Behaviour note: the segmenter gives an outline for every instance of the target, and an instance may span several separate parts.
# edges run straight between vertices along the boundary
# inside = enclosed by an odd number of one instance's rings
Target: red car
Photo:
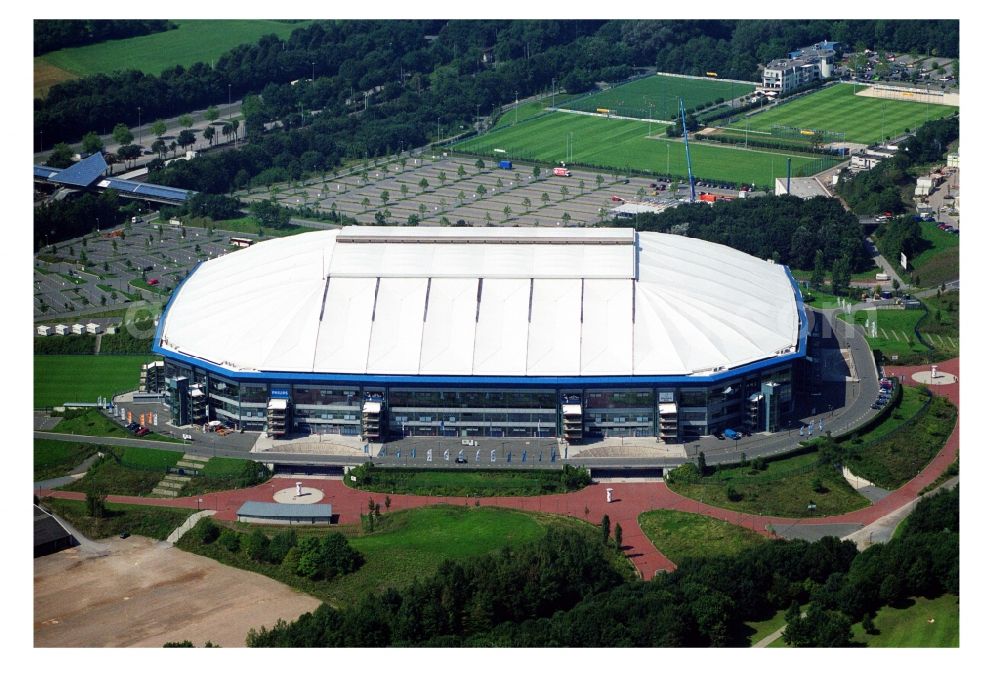
[[[141,437],[149,434],[150,430],[142,425],[135,433],[136,435]]]
[[[150,279],[148,282],[149,285],[154,286],[158,284],[158,278],[152,278],[154,279]]]

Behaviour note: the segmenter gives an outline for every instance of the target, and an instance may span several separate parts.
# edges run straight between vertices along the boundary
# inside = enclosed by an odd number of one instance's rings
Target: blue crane
[[[682,123],[683,135],[686,155],[690,194],[690,198],[692,203],[696,202],[696,198],[689,145],[688,138],[688,133],[686,125],[686,119],[684,103],[682,97],[679,101],[680,114]]]

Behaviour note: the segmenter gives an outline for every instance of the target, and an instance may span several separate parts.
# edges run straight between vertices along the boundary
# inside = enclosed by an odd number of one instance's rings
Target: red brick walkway
[[[920,490],[934,481],[955,458],[959,445],[959,427],[957,423],[942,449],[926,468],[912,480],[876,504],[847,514],[809,519],[798,519],[752,515],[707,505],[675,493],[662,482],[595,484],[571,494],[518,498],[481,498],[479,504],[573,516],[599,525],[603,515],[607,514],[613,524],[621,523],[623,534],[623,549],[644,579],[649,579],[659,570],[673,571],[677,566],[653,547],[638,525],[638,514],[655,509],[666,509],[706,515],[768,535],[767,524],[868,524],[892,512],[917,497]],[[169,499],[111,496],[108,502],[210,509],[217,510],[217,519],[235,521],[237,509],[247,500],[270,501],[276,491],[295,486],[295,478],[275,478],[262,485],[246,489],[205,494],[199,503],[196,497]],[[367,508],[370,497],[383,504],[385,495],[354,490],[339,480],[306,478],[303,482],[325,492],[323,503],[332,505],[340,523],[357,523]],[[475,499],[392,495],[391,510],[415,508],[433,504],[473,505]],[[959,384],[932,386],[935,393],[946,397],[959,405]],[[914,372],[930,370],[925,366],[893,367],[887,371],[894,375],[906,375],[908,384]],[[83,493],[57,491],[41,491],[40,495],[83,500]],[[939,370],[959,376],[958,358],[939,364]],[[606,503],[606,487],[614,488],[614,503]]]

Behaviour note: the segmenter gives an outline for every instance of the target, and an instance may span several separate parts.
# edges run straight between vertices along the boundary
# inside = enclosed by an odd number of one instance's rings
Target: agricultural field
[[[645,119],[669,120],[678,114],[680,98],[684,100],[686,110],[691,113],[697,106],[714,103],[719,97],[728,100],[741,97],[753,91],[755,87],[753,83],[720,81],[709,79],[654,75],[602,91],[584,95],[559,106],[566,109],[593,113],[598,108],[609,109],[615,115]]]
[[[35,96],[44,96],[50,87],[63,81],[127,68],[158,76],[165,69],[178,65],[186,67],[198,62],[210,63],[229,50],[241,44],[256,42],[261,36],[273,33],[285,40],[294,29],[307,26],[309,21],[292,22],[268,20],[176,20],[177,29],[159,33],[65,49],[34,58],[35,80]],[[220,85],[220,93],[225,94],[225,85]]]
[[[822,89],[748,118],[747,128],[751,131],[770,133],[774,125],[845,133],[845,141],[869,144],[874,143],[884,136],[891,138],[904,134],[906,129],[914,129],[928,120],[946,117],[957,111],[957,107],[855,96],[853,84],[839,84]]]
[[[492,157],[496,148],[506,150],[504,157],[523,160],[576,163],[623,173],[638,171],[661,175],[669,174],[679,176],[687,174],[684,144],[679,140],[666,140],[663,127],[640,121],[609,119],[563,113],[552,113],[459,143],[452,147],[456,151]],[[795,176],[811,175],[831,165],[835,160],[831,158],[772,151],[732,148],[694,142],[690,145],[693,173],[697,179],[773,186],[775,176],[784,174],[787,158],[792,157],[792,171]]]
[[[67,402],[93,402],[100,396],[111,396],[117,393],[138,388],[140,366],[150,358],[143,356],[57,355],[34,355],[34,407],[41,408],[59,406]]]

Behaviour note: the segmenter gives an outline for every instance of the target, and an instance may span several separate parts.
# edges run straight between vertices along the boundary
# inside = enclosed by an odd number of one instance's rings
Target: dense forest
[[[747,646],[745,622],[763,620],[783,611],[790,618],[785,641],[794,646],[851,646],[851,624],[868,619],[881,608],[914,596],[937,597],[943,593],[958,594],[959,499],[957,489],[922,500],[895,539],[886,544],[875,544],[859,555],[854,544],[827,537],[815,542],[775,540],[733,556],[684,560],[673,574],[660,575],[650,582],[624,581],[601,554],[600,540],[553,531],[539,544],[461,562],[445,562],[434,576],[403,588],[361,598],[356,605],[339,610],[324,605],[292,622],[249,632],[248,646],[492,646],[540,647],[551,646],[616,647]],[[799,609],[808,602],[811,606],[804,616]]]
[[[34,20],[34,55],[37,56],[60,49],[97,43],[110,40],[127,38],[169,30],[175,27],[171,22],[164,20],[43,20]]]
[[[665,71],[701,75],[710,69],[727,78],[758,79],[758,66],[795,48],[826,38],[854,45],[945,56],[958,56],[958,21],[694,20],[665,21],[619,20],[430,21],[323,21],[295,30],[286,42],[271,35],[229,51],[212,66],[202,63],[172,68],[155,77],[131,69],[54,85],[45,99],[35,99],[35,126],[47,142],[74,141],[90,130],[107,134],[139,100],[148,119],[172,116],[225,101],[230,92],[235,99],[256,92],[282,116],[302,105],[314,110],[325,108],[340,116],[365,107],[373,115],[393,120],[400,129],[415,123],[413,146],[428,141],[439,116],[444,124],[470,120],[477,109],[484,113],[513,100],[516,90],[522,97],[547,90],[553,83],[569,92],[586,91],[598,80],[620,80],[630,74],[633,66],[654,66]],[[272,100],[265,87],[311,78],[315,66],[316,81]],[[396,108],[380,112],[373,110],[395,100]]]
[[[872,264],[863,247],[863,232],[856,216],[844,210],[839,201],[831,198],[802,198],[784,195],[715,203],[712,207],[704,203],[684,204],[657,214],[639,214],[636,219],[620,223],[641,231],[672,232],[723,244],[763,259],[771,259],[796,269],[812,270],[818,262],[825,271],[840,263],[850,271],[867,270]]]

